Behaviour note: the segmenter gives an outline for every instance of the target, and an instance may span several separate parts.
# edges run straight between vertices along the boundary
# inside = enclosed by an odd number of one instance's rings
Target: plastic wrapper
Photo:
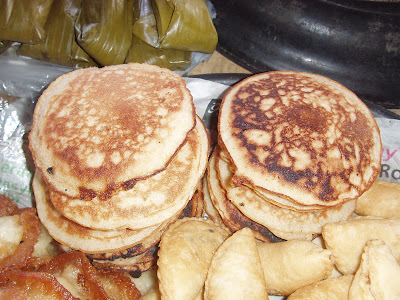
[[[52,81],[62,74],[73,70],[73,68],[64,67],[28,58],[9,56],[0,56],[0,193],[4,194],[12,199],[21,207],[25,207],[32,206],[32,199],[31,182],[34,169],[33,161],[28,146],[28,142],[27,135],[30,129],[34,107],[37,99],[44,88]]]
[[[78,43],[98,64],[103,66],[123,63],[132,41],[132,27],[133,17],[132,0],[82,0],[82,5],[79,18],[76,24],[76,34]]]
[[[44,39],[46,35],[44,27],[52,4],[54,0],[0,0],[0,40],[6,40],[15,41],[32,44],[37,43]]]
[[[50,13],[45,24],[46,38],[42,41],[36,44],[23,44],[17,52],[20,55],[28,56],[37,59],[64,65],[78,67],[84,67],[95,66],[97,65],[92,59],[77,43],[75,37],[75,23],[80,12],[81,0],[58,0],[53,3]]]

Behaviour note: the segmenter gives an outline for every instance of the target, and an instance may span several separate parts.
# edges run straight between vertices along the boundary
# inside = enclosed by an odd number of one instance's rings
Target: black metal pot
[[[400,2],[382,2],[345,0],[211,0],[217,12],[217,16],[214,22],[219,35],[218,51],[243,67],[255,73],[271,70],[294,70],[312,72],[329,77],[343,84],[364,99],[378,103],[387,108],[400,108]]]

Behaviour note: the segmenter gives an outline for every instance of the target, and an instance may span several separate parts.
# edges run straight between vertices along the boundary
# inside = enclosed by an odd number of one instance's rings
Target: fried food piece
[[[56,279],[56,277],[48,273],[42,272],[35,272],[16,270],[12,270],[0,275],[0,299],[53,299],[80,300],[76,297]]]
[[[87,257],[81,252],[75,251],[77,252],[72,252],[60,254],[48,263],[40,268],[39,271],[50,274],[53,276],[75,296],[79,298],[100,299],[107,299],[107,294],[96,277],[96,270],[90,263]]]
[[[211,299],[215,300],[222,299],[268,299],[268,292],[263,272],[255,238],[252,230],[248,228],[243,228],[235,233],[230,237],[219,247],[212,260],[205,284],[204,299]]]
[[[1,194],[0,195],[0,217],[14,215],[19,209],[19,208],[16,203],[6,196]]]
[[[37,270],[43,265],[47,263],[56,256],[61,253],[56,245],[54,240],[49,234],[46,228],[41,224],[40,225],[41,230],[40,233],[39,238],[37,242],[34,246],[34,249],[26,264],[22,269],[25,271],[32,270]]]
[[[386,182],[388,181],[377,180],[366,192],[357,199],[356,204],[356,208],[355,212],[360,215],[367,216],[375,216],[387,218],[391,218],[395,217],[400,218],[400,184],[396,183]]]
[[[157,291],[159,295],[157,273],[157,268],[154,268],[144,272],[138,277],[132,277],[131,279],[134,283],[136,287],[140,292],[142,296],[143,297],[152,291]]]
[[[109,298],[114,299],[140,299],[141,295],[140,291],[136,288],[134,284],[126,272],[122,272],[113,270],[97,270],[97,274],[96,276],[105,290]]]
[[[400,262],[400,219],[386,219],[378,217],[356,217],[348,221],[328,224],[323,227],[322,235],[326,248],[332,252],[336,267],[343,274],[354,274],[357,270],[359,266],[363,250],[367,242],[372,239],[382,239],[388,245],[397,261]]]
[[[75,296],[81,299],[109,299],[111,295],[128,295],[130,299],[140,299],[140,293],[136,288],[129,278],[125,277],[124,273],[118,273],[115,271],[99,271],[92,266],[88,258],[82,252],[76,251],[74,252],[64,253],[59,255],[53,259],[47,264],[41,267],[38,271],[50,274],[54,277]]]
[[[270,294],[279,295],[288,295],[300,288],[327,278],[332,274],[334,262],[331,258],[331,252],[312,242],[295,240],[276,243],[258,243],[257,245],[264,273],[265,280],[268,285],[268,290]]]
[[[177,221],[170,226],[161,238],[160,247],[158,254],[159,258],[157,263],[158,267],[158,272],[159,286],[163,299],[193,299],[198,295],[204,284],[211,261],[214,254],[217,249],[231,233],[223,226],[212,221],[199,218],[184,218]]]
[[[368,241],[366,246],[362,255],[360,266],[357,271],[349,291],[349,299],[400,299],[400,266],[392,254],[388,246],[381,239]]]
[[[0,231],[3,233],[0,243],[1,251],[4,254],[0,256],[0,273],[16,268],[20,268],[24,266],[33,252],[35,244],[37,243],[40,233],[40,223],[38,217],[37,217],[35,208],[26,208],[13,211],[14,216],[5,216],[1,217],[1,222],[4,226],[11,225],[13,226]],[[14,237],[9,235],[15,233],[18,234]]]
[[[338,277],[332,277],[298,289],[287,298],[287,300],[308,300],[312,299],[325,300],[344,300],[348,299],[348,292],[353,279],[353,275],[345,275]]]

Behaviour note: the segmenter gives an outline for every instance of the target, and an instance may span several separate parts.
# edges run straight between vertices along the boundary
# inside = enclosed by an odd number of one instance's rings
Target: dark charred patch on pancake
[[[274,235],[269,229],[245,216],[245,215],[230,202],[230,200],[226,199],[224,204],[226,205],[226,211],[229,215],[230,222],[234,222],[236,224],[241,228],[247,227],[260,234],[264,237],[266,241],[273,242],[280,242],[284,240]],[[236,230],[229,225],[229,221],[225,224],[228,228]]]
[[[125,258],[127,263],[123,264],[115,264],[111,261],[104,260],[102,263],[99,263],[99,260],[93,259],[92,262],[95,267],[105,269],[110,269],[122,271],[128,271],[130,275],[136,278],[140,277],[142,272],[144,272],[150,269],[155,266],[158,256],[158,245],[154,245],[154,246],[144,252],[140,255]]]
[[[54,174],[53,171],[53,167],[48,167],[50,168],[46,168],[48,169],[46,170],[48,174],[53,175]]]
[[[123,184],[123,188],[124,190],[128,190],[132,189],[135,186],[136,180],[134,179],[126,181]]]
[[[192,216],[193,208],[193,199],[190,199],[188,203],[182,211],[179,217],[181,219],[186,217],[190,217]]]
[[[92,259],[103,260],[107,260],[111,261],[115,260],[119,258],[127,258],[135,256],[143,253],[148,249],[145,249],[141,242],[129,248],[116,252],[107,253],[91,254],[87,254],[88,258]]]
[[[80,192],[80,200],[91,200],[97,196],[97,194],[92,190],[81,187],[79,188]]]
[[[231,110],[233,134],[240,142],[240,147],[246,148],[247,161],[261,170],[265,170],[290,185],[296,186],[316,195],[322,201],[328,202],[336,200],[338,195],[351,189],[360,189],[349,180],[355,170],[351,167],[344,168],[345,161],[353,161],[358,167],[357,174],[361,175],[371,161],[369,150],[370,146],[375,143],[370,125],[371,121],[362,113],[351,107],[346,108],[346,100],[343,95],[334,91],[307,77],[272,74],[269,79],[264,78],[249,82],[240,87],[233,97]],[[261,138],[254,141],[249,137],[253,132],[265,134],[270,140],[265,142]],[[296,164],[304,153],[305,164]],[[340,181],[342,191],[335,188]],[[318,104],[319,98],[326,102],[322,105]],[[337,154],[337,158],[328,155],[333,152]],[[318,142],[319,150],[315,149]],[[329,106],[330,111],[325,107]]]

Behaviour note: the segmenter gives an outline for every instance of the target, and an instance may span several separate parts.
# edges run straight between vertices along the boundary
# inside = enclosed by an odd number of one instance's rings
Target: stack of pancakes
[[[218,146],[215,150],[209,164],[207,179],[209,192],[213,204],[223,220],[231,229],[240,226],[239,218],[262,226],[259,232],[266,239],[301,239],[310,240],[320,233],[323,225],[348,219],[354,211],[356,199],[368,189],[379,175],[382,149],[380,134],[376,121],[367,107],[356,95],[338,83],[327,78],[314,74],[289,71],[275,71],[252,76],[233,86],[225,95],[220,108],[218,128],[219,132]]]
[[[192,198],[203,175],[207,164],[209,145],[208,135],[203,123],[196,115],[192,97],[182,78],[169,70],[145,64],[127,64],[100,68],[80,69],[59,77],[43,92],[36,106],[29,141],[36,168],[33,185],[39,219],[64,251],[79,250],[87,254],[97,266],[132,271],[144,271],[155,264],[157,246],[161,236],[168,226],[183,214],[185,207],[192,217],[197,197]]]

